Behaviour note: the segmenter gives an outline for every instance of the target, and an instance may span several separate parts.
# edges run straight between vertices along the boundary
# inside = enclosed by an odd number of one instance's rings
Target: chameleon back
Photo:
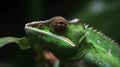
[[[119,54],[120,50],[120,49],[117,43],[116,43],[106,36],[100,32],[98,32],[95,30],[94,30],[91,28],[86,27],[85,29],[87,37],[88,42],[92,44],[94,48],[89,51],[89,53],[95,56],[99,59],[104,62],[106,62],[112,66],[113,67],[120,67],[120,63],[119,65],[120,59],[120,52]]]

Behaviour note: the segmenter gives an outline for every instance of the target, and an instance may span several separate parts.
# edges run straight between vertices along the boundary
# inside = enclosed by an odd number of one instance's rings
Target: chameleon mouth
[[[53,37],[61,41],[63,41],[69,44],[69,46],[70,46],[74,47],[75,45],[71,40],[63,36],[58,35],[50,33],[51,32],[47,32],[40,29],[34,28],[31,26],[34,25],[41,23],[39,22],[35,22],[37,23],[33,22],[31,23],[27,23],[25,26],[25,30],[32,31],[43,34],[48,36]]]

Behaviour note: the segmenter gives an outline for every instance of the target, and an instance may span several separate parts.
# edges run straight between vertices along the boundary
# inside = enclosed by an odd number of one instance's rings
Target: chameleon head
[[[59,17],[54,17],[49,20],[43,21],[37,21],[29,23],[26,24],[25,27],[26,32],[29,38],[35,42],[41,45],[39,46],[43,48],[44,48],[50,51],[55,55],[58,57],[60,56],[60,58],[64,58],[69,56],[72,55],[79,45],[79,42],[80,38],[84,36],[85,32],[84,33],[84,28],[82,24],[78,22],[78,19],[73,19],[75,20],[69,21],[67,20],[62,17],[57,16]]]

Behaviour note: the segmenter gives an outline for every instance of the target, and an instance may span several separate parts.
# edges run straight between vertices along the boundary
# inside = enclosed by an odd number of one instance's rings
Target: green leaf
[[[2,47],[11,43],[15,43],[22,49],[26,49],[30,48],[32,43],[31,42],[27,37],[18,38],[16,37],[2,37],[4,38],[0,38],[0,47]]]

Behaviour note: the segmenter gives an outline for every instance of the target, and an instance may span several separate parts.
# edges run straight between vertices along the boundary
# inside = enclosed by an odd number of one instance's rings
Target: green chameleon
[[[95,30],[91,27],[88,27],[88,25],[84,24],[80,21],[78,19],[74,19],[70,21],[69,21],[62,17],[58,16],[56,17],[54,17],[49,20],[43,21],[37,21],[29,23],[28,22],[25,26],[25,30],[30,40],[34,43],[35,43],[39,44],[39,48],[40,46],[41,48],[49,51],[53,53],[53,55],[59,59],[59,67],[120,67],[120,49],[118,45],[112,40],[100,32],[99,32]]]

